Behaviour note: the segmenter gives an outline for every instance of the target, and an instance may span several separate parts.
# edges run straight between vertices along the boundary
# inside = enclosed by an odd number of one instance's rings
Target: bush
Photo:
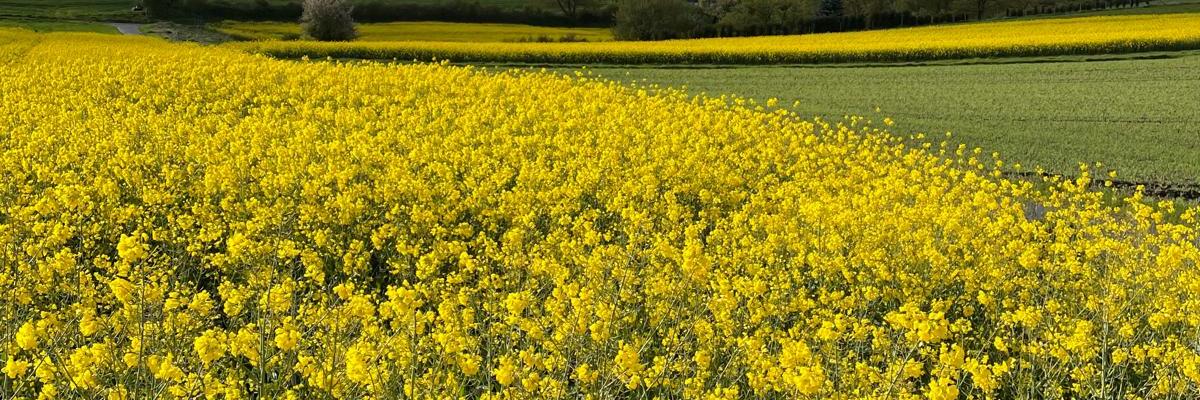
[[[167,18],[172,16],[177,12],[178,0],[143,0],[142,4],[148,16],[155,18]]]
[[[356,37],[357,33],[352,16],[352,6],[345,0],[305,0],[303,4],[303,13],[301,19],[304,24],[305,32],[314,39],[322,41],[349,41]]]
[[[700,8],[683,0],[618,0],[613,33],[616,38],[622,40],[659,40],[690,37],[702,30],[706,24],[705,18],[701,12]]]

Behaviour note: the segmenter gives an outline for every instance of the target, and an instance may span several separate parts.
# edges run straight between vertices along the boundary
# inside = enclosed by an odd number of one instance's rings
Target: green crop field
[[[107,33],[115,34],[119,32],[111,25],[102,23],[90,22],[60,21],[31,20],[17,19],[6,19],[0,18],[0,27],[10,28],[11,27],[22,28],[37,32],[84,32]]]
[[[551,2],[536,0],[472,0],[471,2],[477,1],[480,5],[487,6],[494,6],[507,9],[518,9],[527,7],[549,9],[557,9],[551,0]],[[381,3],[404,4],[435,5],[453,3],[449,0],[351,0],[355,3]],[[243,4],[250,5],[254,4],[254,0],[217,0],[232,4]],[[301,0],[267,0],[271,4],[276,5],[292,3],[297,3]]]
[[[14,17],[44,19],[83,20],[128,20],[138,17],[131,9],[136,2],[135,0],[1,0],[0,5],[0,17]]]
[[[133,6],[140,2],[136,0],[0,0],[0,17],[19,18],[78,20],[111,21],[141,20],[142,14],[132,11]],[[477,0],[481,5],[512,9],[527,7],[541,8],[553,11],[557,10],[553,3],[533,0]],[[443,0],[353,0],[357,3],[381,3],[433,5],[450,2]],[[253,0],[208,0],[212,4],[227,4],[237,6],[252,7],[257,3]],[[301,2],[299,0],[268,0],[268,4],[277,5]]]
[[[461,42],[498,42],[528,40],[542,37],[554,40],[565,37],[570,37],[576,40],[597,41],[612,40],[611,30],[603,28],[571,28],[543,27],[513,24],[424,22],[362,23],[357,27],[361,36],[356,40],[373,42],[392,41],[438,41]],[[213,25],[216,30],[240,38],[254,40],[269,40],[300,36],[300,25],[296,23],[268,22],[228,22]]]
[[[1105,10],[1091,11],[1059,15],[1043,15],[1024,17],[1025,18],[1034,19],[1080,17],[1103,15],[1135,15],[1158,14],[1193,13],[1200,12],[1200,1],[1196,0],[1169,1],[1162,1],[1154,2],[1146,6],[1127,8],[1117,8]]]
[[[1004,158],[1031,166],[1040,165],[1055,173],[1072,174],[1081,162],[1101,162],[1120,171],[1123,179],[1186,186],[1200,183],[1200,131],[1195,120],[1200,104],[1200,54],[1190,53],[1183,57],[1163,59],[1126,59],[1084,62],[1071,58],[1034,63],[897,66],[670,68],[589,67],[590,71],[602,77],[649,85],[686,86],[691,93],[734,94],[764,101],[773,97],[788,108],[796,101],[799,114],[839,118],[846,114],[875,115],[877,122],[886,116],[895,120],[898,132],[927,132],[935,139],[953,131],[952,141],[1002,153]]]
[[[103,23],[59,20],[43,20],[12,18],[0,18],[0,27],[13,27],[22,28],[37,32],[85,32],[108,33],[118,33],[116,29],[111,25]]]

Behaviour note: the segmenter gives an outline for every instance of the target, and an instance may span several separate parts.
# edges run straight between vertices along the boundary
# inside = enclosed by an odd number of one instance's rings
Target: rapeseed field
[[[1001,171],[1021,168],[985,150],[927,141],[913,147],[887,131],[891,119],[805,120],[777,104],[640,89],[590,79],[529,72],[497,72],[442,64],[306,63],[144,38],[0,31],[0,293],[0,396],[7,398],[756,398],[915,399],[1068,398],[1185,399],[1200,396],[1200,210],[1149,201],[1137,193],[1115,205],[1095,190],[1116,174],[1084,164],[1076,179],[1032,182],[1003,179]]]
[[[925,27],[825,34],[674,40],[655,42],[525,43],[369,42],[333,43],[311,42],[259,42],[232,44],[237,48],[283,58],[316,57],[415,60],[448,60],[456,62],[497,62],[611,64],[774,64],[919,61],[976,58],[1111,54],[1191,49],[1200,49],[1200,14],[1124,15],[1050,19],[1037,19],[929,26]]]

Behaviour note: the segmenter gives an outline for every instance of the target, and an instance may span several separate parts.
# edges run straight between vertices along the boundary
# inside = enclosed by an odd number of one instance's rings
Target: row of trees
[[[536,6],[516,11],[481,5],[478,0],[455,0],[431,6],[393,1],[357,0],[351,8],[349,0],[339,0],[324,8],[341,10],[335,20],[354,18],[363,21],[436,20],[471,22],[506,22],[559,25],[589,25],[614,23],[614,34],[622,40],[655,40],[695,37],[815,33],[913,26],[987,18],[1000,15],[1013,16],[1135,6],[1150,0],[532,0]],[[150,15],[159,19],[188,14],[217,19],[236,19],[311,20],[312,10],[318,2],[305,0],[303,5],[295,3],[277,4],[264,0],[255,0],[252,8],[231,8],[224,2],[210,3],[206,0],[141,0]]]
[[[607,27],[612,25],[614,8],[609,0],[533,0],[519,7],[508,7],[485,0],[447,0],[435,2],[408,0],[350,0],[354,19],[364,22],[425,21],[512,23],[547,26],[580,26]],[[266,0],[133,0],[144,6],[150,17],[158,19],[276,21],[296,21],[304,11],[303,0],[278,1]]]
[[[705,36],[728,36],[812,33],[913,26],[1006,16],[1012,16],[1137,6],[1149,0],[617,0],[615,33],[622,39],[650,40]],[[589,3],[597,0],[559,0]]]

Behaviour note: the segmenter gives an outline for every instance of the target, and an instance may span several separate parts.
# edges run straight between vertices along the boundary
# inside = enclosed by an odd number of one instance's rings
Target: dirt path
[[[128,23],[111,23],[121,34],[128,35],[141,35],[142,33],[140,29],[142,24]]]

